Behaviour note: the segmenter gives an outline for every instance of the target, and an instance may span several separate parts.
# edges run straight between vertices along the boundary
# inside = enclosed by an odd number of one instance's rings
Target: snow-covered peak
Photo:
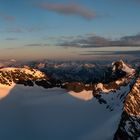
[[[35,69],[29,68],[21,68],[7,67],[9,68],[4,68],[0,69],[0,84],[9,85],[9,87],[12,83],[16,83],[20,81],[25,81],[29,80],[34,81],[40,79],[42,80],[47,79],[47,76],[43,73]]]
[[[125,72],[126,72],[127,75],[133,75],[135,72],[135,70],[129,65],[124,62],[122,61],[124,60],[119,60],[121,61],[114,62],[112,63],[113,67],[113,71],[121,70]]]
[[[45,76],[45,74],[38,70],[34,69],[27,67],[29,68],[21,68],[7,67],[9,68],[4,68],[0,69],[0,71],[7,72],[12,72],[21,71],[19,72],[29,75],[27,74],[35,76],[39,78],[44,78]]]

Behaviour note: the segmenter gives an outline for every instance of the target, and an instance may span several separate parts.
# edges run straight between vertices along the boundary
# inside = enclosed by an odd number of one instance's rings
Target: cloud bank
[[[117,40],[113,40],[98,36],[97,36],[92,35],[87,37],[85,36],[80,38],[80,40],[78,36],[78,38],[73,40],[61,41],[62,42],[57,44],[58,46],[71,47],[87,48],[98,47],[109,47],[118,46],[122,47],[135,46],[140,47],[140,34],[136,34],[138,35],[131,36],[127,36],[121,37],[121,38]]]
[[[89,51],[79,54],[80,55],[97,55],[108,56],[112,55],[110,56],[115,55],[129,55],[136,56],[140,56],[140,50],[132,50],[134,51],[130,50],[132,51]]]

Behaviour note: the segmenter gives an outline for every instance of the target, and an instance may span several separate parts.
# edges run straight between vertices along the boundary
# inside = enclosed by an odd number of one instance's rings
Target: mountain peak
[[[136,72],[135,71],[131,66],[127,64],[122,60],[118,61],[112,63],[113,67],[113,72],[120,70],[121,70],[127,74],[128,75],[132,75]]]

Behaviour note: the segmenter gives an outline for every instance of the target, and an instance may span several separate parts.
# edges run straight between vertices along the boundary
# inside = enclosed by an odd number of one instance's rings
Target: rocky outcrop
[[[131,90],[125,100],[124,106],[124,110],[122,114],[121,120],[117,131],[114,137],[114,140],[136,140],[140,139],[140,77],[139,75],[134,84],[135,85],[133,85]]]
[[[43,73],[35,69],[27,68],[2,68],[4,69],[0,69],[0,84],[6,85],[10,85],[9,86],[13,84],[11,83],[22,84],[32,86],[34,85],[32,84],[36,81],[41,80],[39,81],[44,80],[48,80],[48,77]]]

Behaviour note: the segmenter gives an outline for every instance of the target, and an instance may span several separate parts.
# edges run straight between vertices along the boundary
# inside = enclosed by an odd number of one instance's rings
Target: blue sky
[[[9,59],[13,58],[18,59],[35,59],[42,58],[61,59],[65,58],[69,59],[74,58],[80,58],[83,56],[78,56],[78,54],[86,50],[89,51],[97,51],[102,48],[82,48],[66,47],[57,45],[58,42],[62,42],[64,37],[69,41],[80,36],[84,37],[88,35],[89,36],[98,36],[103,37],[109,39],[117,40],[121,37],[126,36],[131,36],[136,35],[140,33],[140,27],[139,29],[140,21],[140,0],[23,0],[1,0],[0,9],[0,53],[1,59]],[[119,47],[116,48],[112,46],[108,48],[103,46],[102,50],[108,51],[109,50],[115,51],[119,50]],[[124,48],[120,48],[120,50],[125,50],[129,49],[135,50],[139,50],[139,47],[128,48],[125,46]]]

